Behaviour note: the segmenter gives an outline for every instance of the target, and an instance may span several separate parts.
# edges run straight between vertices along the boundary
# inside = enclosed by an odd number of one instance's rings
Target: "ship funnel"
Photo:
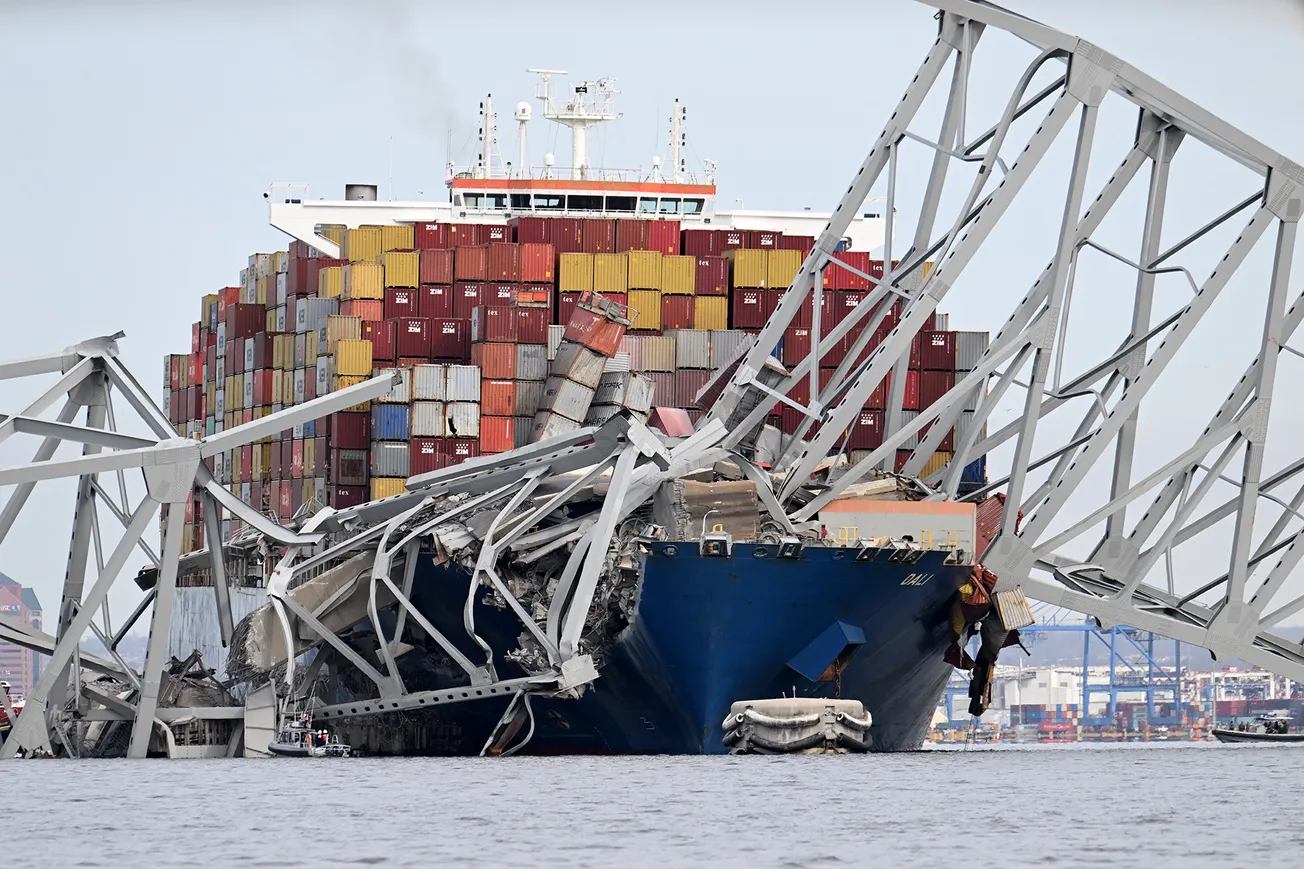
[[[377,201],[378,197],[378,185],[370,184],[345,184],[345,200],[350,201]]]

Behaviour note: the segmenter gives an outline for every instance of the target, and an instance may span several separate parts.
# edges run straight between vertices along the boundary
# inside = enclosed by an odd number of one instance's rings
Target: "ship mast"
[[[536,86],[535,95],[544,105],[544,117],[569,128],[571,132],[572,152],[572,179],[577,180],[587,180],[589,176],[587,145],[587,133],[590,128],[619,117],[614,111],[613,98],[619,91],[615,90],[613,80],[608,77],[575,85],[573,98],[559,105],[554,101],[549,80],[554,75],[568,75],[566,71],[537,69],[528,69],[527,72],[539,75],[541,80]]]

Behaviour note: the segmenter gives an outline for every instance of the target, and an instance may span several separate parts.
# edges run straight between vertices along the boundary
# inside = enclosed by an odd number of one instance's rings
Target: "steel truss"
[[[1006,498],[1000,534],[983,559],[1007,587],[1020,583],[1029,596],[1088,614],[1104,626],[1123,624],[1207,648],[1298,679],[1304,676],[1304,646],[1271,630],[1304,609],[1304,595],[1277,599],[1304,552],[1299,509],[1304,500],[1303,460],[1265,474],[1264,460],[1280,358],[1304,315],[1304,305],[1288,291],[1304,178],[1301,167],[1093,44],[988,3],[970,0],[924,0],[938,9],[938,36],[791,286],[709,416],[730,428],[722,447],[748,446],[775,400],[809,379],[809,405],[783,398],[805,418],[782,452],[792,468],[777,493],[796,522],[810,519],[850,484],[893,462],[897,449],[917,441],[902,472],[920,474],[964,410],[976,408],[974,421],[945,467],[927,477],[937,499],[956,497],[965,465],[1004,446],[1013,448],[1009,472],[968,498],[1002,492]],[[937,402],[906,424],[902,404],[911,341],[942,302],[966,292],[965,271],[1020,193],[1031,187],[1058,200],[1058,233],[1048,265],[1006,318],[980,362]],[[1274,258],[1260,315],[1262,336],[1242,378],[1200,434],[1173,444],[1156,471],[1136,474],[1138,427],[1162,412],[1153,388],[1263,236],[1272,235]],[[826,335],[819,334],[825,269],[857,270],[833,258],[836,246],[868,193],[884,183],[888,215],[917,212],[918,221],[901,252],[893,251],[893,225],[888,226],[883,275],[855,310]],[[1130,335],[1070,378],[1063,373],[1077,267],[1089,256],[1112,258],[1134,269]],[[1173,157],[1187,140],[1257,178],[1252,194],[1191,235],[1165,247],[1161,242]],[[980,43],[1002,38],[999,30],[1033,46],[1035,55],[1006,97],[999,122],[973,139],[966,135],[969,106],[979,104],[973,65]],[[884,443],[839,474],[815,498],[797,497],[890,373]],[[1096,122],[1105,99],[1130,102],[1139,113],[1133,138],[1122,144],[1120,164],[1093,200],[1087,198],[1087,171],[1094,151],[1108,152]],[[1118,254],[1092,238],[1144,167],[1149,175],[1136,254]],[[1206,577],[1174,576],[1173,555],[1226,519],[1232,526],[1229,557]],[[765,360],[812,296],[812,350],[776,387]],[[906,146],[931,149],[931,169],[919,202],[897,201],[899,153]],[[1242,228],[1212,272],[1198,284],[1185,263],[1219,228]],[[1068,178],[1031,179],[1057,139],[1075,138]],[[1186,279],[1194,292],[1168,315],[1159,310],[1156,282],[1162,274]],[[946,102],[937,136],[910,128],[933,91]],[[818,361],[859,325],[864,330],[836,371],[824,380]],[[982,428],[998,402],[1013,400],[1024,390],[1017,420],[984,437]],[[861,354],[896,300],[905,306],[895,327],[867,358]],[[1088,475],[1109,475],[1110,493],[1084,510],[1080,504]],[[948,218],[940,209],[948,176],[961,174],[959,205]],[[1290,437],[1276,439],[1268,454],[1298,457],[1300,448]],[[1078,419],[1068,442],[1046,420]],[[986,302],[1001,275],[984,275],[976,287]],[[1042,119],[1024,139],[1014,134],[1024,116]],[[1139,520],[1126,511],[1144,498],[1154,499]],[[1218,488],[1231,493],[1218,507],[1203,507]]]
[[[241,708],[161,708],[160,700],[187,502],[192,493],[204,504],[210,540],[218,540],[222,510],[274,541],[297,547],[317,545],[323,535],[284,528],[241,501],[214,479],[204,462],[207,458],[384,394],[395,384],[393,376],[383,376],[201,439],[179,438],[165,415],[118,358],[117,334],[84,342],[58,353],[0,364],[0,381],[60,374],[59,379],[19,413],[0,416],[0,443],[19,433],[42,438],[30,464],[0,469],[0,486],[11,487],[0,514],[0,544],[8,536],[38,481],[77,479],[72,531],[57,627],[52,636],[0,616],[0,638],[49,655],[34,691],[0,750],[0,759],[51,747],[52,737],[73,751],[61,715],[71,707],[73,727],[92,721],[121,721],[130,727],[129,757],[145,757],[157,726],[169,751],[174,743],[167,723],[181,718],[228,719],[243,716]],[[108,604],[109,593],[136,552],[154,565],[157,579],[125,621],[115,625]],[[128,666],[117,651],[122,639],[152,606],[145,665],[139,672]],[[208,553],[224,642],[230,638],[231,613],[221,546]],[[108,695],[86,681],[100,674],[109,675],[133,688],[129,699]],[[115,397],[129,405],[136,418],[126,427],[148,430],[148,437],[123,433],[115,416]],[[153,519],[161,510],[164,530],[161,551],[156,553],[144,539]],[[83,653],[79,644],[93,636],[108,649],[108,660]],[[60,445],[81,444],[81,457],[55,458]],[[116,493],[110,493],[102,483],[105,475],[116,477]],[[144,492],[133,504],[130,491],[143,478]],[[122,528],[115,544],[107,539],[115,524]],[[53,419],[44,415],[63,400]]]

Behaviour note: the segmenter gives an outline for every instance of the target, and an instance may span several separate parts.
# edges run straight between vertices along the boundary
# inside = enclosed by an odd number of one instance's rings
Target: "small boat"
[[[1290,717],[1280,713],[1258,715],[1253,722],[1243,722],[1236,728],[1214,728],[1212,733],[1220,742],[1227,743],[1254,742],[1304,743],[1304,732],[1290,732]]]
[[[352,752],[350,746],[339,741],[337,737],[324,730],[312,729],[310,716],[304,714],[290,721],[277,733],[276,737],[268,746],[268,750],[271,754],[282,757],[350,757]]]

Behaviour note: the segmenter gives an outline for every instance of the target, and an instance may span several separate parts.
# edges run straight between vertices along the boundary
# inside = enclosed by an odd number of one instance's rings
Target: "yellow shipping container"
[[[623,254],[593,254],[593,290],[600,293],[606,292],[623,293],[628,290],[627,275],[627,257]]]
[[[927,281],[936,264],[932,261],[925,261],[923,268],[921,281]]]
[[[724,330],[728,328],[728,296],[697,296],[694,301],[694,328],[702,330]]]
[[[769,286],[768,275],[769,251],[763,250],[736,249],[725,252],[730,262],[731,284],[732,288],[765,288]]]
[[[415,247],[414,225],[410,224],[400,224],[398,225],[384,225],[380,226],[381,234],[381,253],[393,251],[412,251]],[[417,286],[415,284],[397,286]]]
[[[382,255],[382,262],[384,270],[384,287],[414,288],[419,286],[419,252],[414,251],[404,252],[388,251]]]
[[[304,477],[301,482],[302,488],[302,498],[304,504],[311,504],[316,500],[319,505],[323,502],[317,497],[316,479],[309,477]],[[307,454],[307,445],[313,442],[312,439],[305,439],[305,457]]]
[[[344,273],[341,300],[360,299],[380,300],[384,298],[384,268],[379,262],[352,262],[343,268]]]
[[[215,399],[217,386],[215,381],[209,380],[204,384],[205,396],[205,407],[211,412],[216,407],[216,403]]]
[[[277,251],[272,256],[272,273],[284,273],[288,271],[289,256],[288,251]]]
[[[784,288],[790,286],[800,270],[804,257],[803,251],[793,250],[770,249],[768,253],[768,272],[767,279],[771,287]]]
[[[201,300],[201,314],[199,318],[199,322],[206,327],[210,324],[210,318],[212,314],[212,306],[217,304],[220,297],[216,294],[205,294]]]
[[[340,256],[342,259],[345,241],[347,234],[347,227],[344,225],[328,225],[322,224],[319,234],[340,247]]]
[[[696,257],[690,256],[662,256],[661,289],[663,293],[672,294],[693,295],[695,291]]]
[[[625,254],[628,260],[628,271],[627,286],[632,289],[653,289],[660,290],[662,283],[662,255],[660,251],[635,251],[631,250]]]
[[[276,333],[276,321],[277,319],[275,307],[268,307],[265,312],[265,331],[269,333]]]
[[[282,404],[281,390],[282,378],[283,372],[278,369],[273,369],[270,374],[272,379],[271,392],[271,396],[273,404]]]
[[[362,338],[361,325],[362,321],[361,317],[337,315],[328,315],[326,328],[327,334],[328,354],[333,354],[339,341],[344,340],[358,340]]]
[[[929,458],[920,474],[921,479],[943,469],[952,459],[953,453],[949,452],[937,451]]]
[[[633,317],[630,328],[634,330],[646,330],[661,331],[661,294],[660,290],[635,289],[629,291],[627,303]]]
[[[337,298],[342,295],[345,269],[341,266],[321,267],[318,276],[318,282],[317,295],[322,298]]]
[[[369,378],[370,374],[370,370],[368,370],[368,376],[362,376],[338,375],[332,378],[331,393],[360,383]],[[368,401],[342,409],[347,412],[370,412],[370,402]]]
[[[353,263],[362,262],[378,262],[382,249],[382,231],[380,226],[364,226],[356,228],[350,228],[347,232],[342,257]]]
[[[406,493],[405,478],[391,478],[377,477],[371,479],[371,500],[377,500]]]
[[[370,340],[356,339],[341,339],[335,349],[335,368],[337,375],[369,377],[372,370],[372,344]]]
[[[594,255],[586,253],[561,253],[559,259],[558,292],[581,292],[593,290],[594,278]]]
[[[269,280],[274,281],[275,277],[260,276],[255,279],[254,293],[252,299],[252,303],[267,305],[268,285]]]
[[[226,394],[226,403],[227,407],[233,410],[240,410],[244,409],[244,384],[245,376],[242,374],[233,375],[232,382],[232,390]]]
[[[320,337],[319,331],[315,330],[305,333],[305,349],[304,366],[311,368],[315,366],[317,358],[322,354],[319,347]]]
[[[304,439],[303,452],[303,465],[305,476],[310,478],[312,471],[316,466],[316,442],[315,438],[306,438]]]

